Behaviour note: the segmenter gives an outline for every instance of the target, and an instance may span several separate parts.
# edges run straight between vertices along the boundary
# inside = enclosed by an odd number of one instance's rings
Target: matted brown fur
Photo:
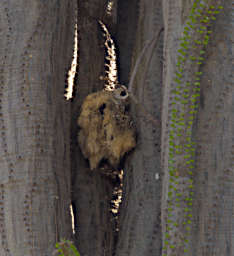
[[[80,128],[78,136],[78,141],[82,152],[85,158],[89,159],[90,169],[94,169],[97,168],[101,160],[106,159],[112,167],[117,168],[121,159],[124,155],[124,154],[132,149],[136,146],[136,141],[135,130],[128,112],[126,108],[129,103],[127,98],[116,97],[116,91],[109,91],[103,90],[88,95],[85,99],[82,106],[80,115],[78,119],[78,124]]]

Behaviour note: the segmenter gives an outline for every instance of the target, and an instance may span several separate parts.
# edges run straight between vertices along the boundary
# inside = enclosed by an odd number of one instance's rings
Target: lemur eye
[[[127,95],[126,91],[122,90],[124,91],[121,91],[120,96],[124,96]]]
[[[121,86],[113,91],[115,98],[123,100],[127,98],[128,98],[129,95],[128,94],[127,88],[125,86],[121,85]]]

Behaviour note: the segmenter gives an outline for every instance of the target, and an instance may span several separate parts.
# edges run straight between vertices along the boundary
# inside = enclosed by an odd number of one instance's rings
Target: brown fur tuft
[[[124,97],[116,97],[116,93],[104,90],[95,93],[89,94],[85,99],[82,106],[80,115],[78,119],[78,124],[80,128],[78,136],[78,141],[82,152],[85,158],[89,160],[91,170],[97,168],[102,159],[106,159],[112,167],[117,168],[121,159],[125,154],[136,146],[135,130],[128,112],[126,114],[126,107],[129,103],[128,98]]]

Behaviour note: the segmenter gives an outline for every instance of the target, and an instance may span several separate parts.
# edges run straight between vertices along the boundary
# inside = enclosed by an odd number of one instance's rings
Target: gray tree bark
[[[234,239],[233,228],[234,222],[233,215],[234,211],[233,204],[234,189],[233,162],[233,147],[234,125],[233,119],[234,101],[233,79],[231,67],[232,65],[232,44],[233,18],[232,1],[208,1],[210,5],[216,6],[219,4],[223,5],[224,9],[212,26],[213,32],[208,46],[204,65],[200,68],[203,73],[201,80],[201,92],[199,109],[197,118],[193,128],[193,139],[197,145],[196,150],[194,177],[194,195],[192,212],[192,228],[190,236],[187,237],[188,241],[188,252],[184,254],[179,248],[172,248],[167,251],[167,255],[200,255],[204,256],[223,255],[228,256],[233,255],[234,250],[233,243]],[[168,167],[169,152],[168,151],[168,126],[170,90],[173,83],[177,53],[179,46],[179,41],[188,13],[192,5],[191,1],[170,1],[163,1],[164,19],[165,28],[164,47],[165,64],[164,75],[164,86],[162,124],[162,167],[165,175],[163,185],[162,210],[162,227],[164,234],[166,229],[166,221],[164,217],[166,216],[167,190],[169,182]],[[179,244],[182,231],[180,230],[174,238],[175,245]],[[181,186],[187,180],[183,177],[179,177],[178,181]],[[187,71],[191,73],[196,71],[196,67],[193,66]],[[181,160],[178,156],[175,160],[178,165]]]
[[[161,132],[160,121],[161,117],[162,77],[162,33],[153,52],[147,51],[138,71],[133,88],[133,93],[139,101],[158,122],[158,126],[155,126],[145,115],[140,108],[132,103],[132,111],[135,118],[137,130],[137,147],[130,155],[124,167],[124,182],[123,199],[120,210],[119,230],[117,246],[115,255],[120,256],[160,255],[161,245],[160,211],[161,189],[160,145],[160,136]],[[119,17],[125,17],[125,19],[120,20],[118,25],[120,38],[118,39],[120,52],[120,81],[123,74],[123,80],[127,81],[131,74],[128,67],[132,66],[131,71],[146,42],[157,36],[158,32],[162,27],[162,8],[161,1],[153,0],[151,1],[127,1],[120,1],[120,10],[123,10]],[[147,58],[153,55],[149,68],[146,64]],[[137,7],[134,15],[131,14],[133,10],[132,5]],[[130,25],[125,30],[124,27],[128,24]],[[130,60],[131,55],[134,57]]]
[[[71,225],[69,209],[71,188],[70,179],[72,178],[72,201],[75,211],[76,243],[82,256],[96,255],[137,256],[161,255],[161,245],[165,235],[165,222],[162,218],[162,231],[160,215],[164,217],[167,198],[165,191],[168,184],[168,127],[169,99],[171,95],[169,91],[175,68],[179,39],[193,1],[156,0],[144,1],[119,1],[118,9],[122,12],[117,24],[106,17],[105,8],[107,1],[78,1],[79,7],[78,25],[79,29],[79,85],[76,98],[71,111],[63,96],[65,75],[70,66],[72,55],[76,5],[75,1],[48,1],[2,0],[0,8],[0,55],[1,59],[0,78],[0,127],[1,131],[0,174],[0,255],[7,256],[51,255],[56,241],[62,238],[72,239]],[[215,23],[214,30],[202,70],[200,106],[196,122],[193,128],[193,137],[197,143],[196,166],[194,178],[193,223],[191,235],[188,242],[189,255],[223,255],[228,256],[233,254],[233,212],[234,178],[233,174],[234,126],[233,119],[234,105],[231,48],[233,26],[231,0],[223,2],[224,10]],[[103,89],[103,82],[98,79],[104,70],[104,52],[101,33],[97,20],[108,20],[112,29],[117,26],[118,47],[120,52],[120,82],[128,83],[129,73],[141,52],[145,42],[156,35],[163,24],[165,28],[164,41],[162,35],[153,53],[149,70],[146,64],[149,51],[140,66],[132,92],[158,122],[157,127],[143,114],[138,106],[132,104],[132,110],[138,134],[137,148],[126,159],[124,170],[124,182],[123,201],[120,209],[118,238],[116,243],[115,223],[110,212],[110,202],[114,186],[107,177],[102,175],[99,171],[91,172],[77,145],[77,119],[84,97],[92,92]],[[72,113],[71,128],[72,163],[70,165],[70,113]],[[183,255],[177,251],[169,250],[176,255]],[[164,66],[162,62],[162,54],[164,50]],[[162,130],[159,124],[162,118]]]
[[[76,95],[72,105],[72,193],[72,200],[75,217],[75,225],[76,233],[75,235],[77,247],[82,256],[97,255],[112,255],[114,236],[115,223],[112,215],[110,212],[110,205],[113,189],[113,185],[105,175],[102,175],[100,170],[91,171],[87,160],[85,160],[80,150],[77,142],[78,126],[77,121],[79,114],[81,105],[84,99],[88,94],[104,89],[104,82],[99,79],[100,75],[104,75],[104,40],[102,34],[102,30],[98,22],[99,19],[105,23],[106,12],[105,14],[106,0],[91,0],[89,1],[78,1],[78,29],[79,51],[79,62],[78,81],[76,91]]]
[[[230,256],[234,254],[234,206],[233,202],[234,194],[234,112],[233,62],[233,51],[234,11],[232,7],[233,1],[228,0],[221,2],[224,8],[217,18],[214,27],[212,37],[207,52],[207,59],[202,69],[204,74],[201,81],[202,85],[200,105],[197,121],[195,136],[197,142],[196,173],[195,185],[194,220],[194,231],[190,241],[191,251],[191,255],[212,256],[216,256],[221,255]]]
[[[231,36],[233,28],[231,1],[224,1],[224,11],[215,23],[213,36],[210,40],[212,44],[208,46],[207,60],[201,70],[204,74],[202,79],[201,104],[194,130],[194,137],[197,142],[197,151],[194,187],[195,195],[193,206],[193,227],[189,239],[189,255],[233,255],[233,206],[232,202],[233,194],[233,135],[234,131],[233,122],[233,94],[231,68]],[[134,107],[137,123],[139,140],[138,145],[125,167],[125,176],[123,201],[120,213],[120,226],[119,237],[116,250],[116,255],[161,255],[160,248],[160,242],[163,237],[157,225],[160,225],[160,219],[156,220],[157,212],[154,206],[160,202],[160,198],[154,197],[161,194],[160,180],[158,187],[154,186],[155,181],[152,174],[160,171],[154,166],[159,160],[157,153],[150,146],[150,139],[157,143],[158,138],[151,134],[149,128],[145,126],[146,121],[139,116],[139,110]],[[179,42],[182,30],[192,5],[192,1],[163,1],[163,9],[165,30],[164,39],[164,65],[163,92],[159,93],[151,89],[150,84],[156,81],[160,81],[160,67],[155,69],[151,68],[148,74],[148,80],[144,81],[146,89],[151,97],[144,100],[142,85],[139,81],[144,77],[145,69],[143,62],[137,76],[134,93],[138,95],[138,99],[151,109],[158,110],[158,102],[162,103],[156,96],[163,94],[164,100],[162,122],[162,151],[161,158],[164,177],[164,187],[168,181],[166,163],[169,159],[165,157],[168,147],[165,139],[167,135],[168,101],[171,96],[168,89],[173,79]],[[152,36],[154,30],[150,25],[150,19],[155,16],[156,8],[152,8],[151,3],[142,1],[139,5],[138,14],[138,27],[136,35],[136,41],[135,56],[139,56],[142,48],[138,40],[142,39],[148,33]],[[118,38],[120,50],[122,45],[130,45],[132,36],[126,33],[124,38]],[[129,51],[120,61],[124,75],[123,79],[127,81],[126,71],[129,65],[126,61]],[[182,255],[183,252],[172,249],[168,255]],[[141,161],[149,151],[148,161],[144,161],[142,166]],[[210,5],[223,4],[217,1],[209,1]],[[165,209],[158,205],[158,209],[165,215]],[[166,202],[167,198],[162,197],[162,205]],[[157,67],[153,59],[151,66]],[[154,118],[160,118],[157,111]],[[128,24],[128,20],[124,20],[124,24]],[[127,17],[127,13],[120,16]],[[226,81],[225,88],[222,81]],[[135,27],[130,21],[130,26]],[[143,220],[148,217],[148,222]],[[209,89],[205,85],[210,84]],[[150,190],[150,196],[146,193]],[[153,199],[150,203],[149,197]],[[120,33],[124,34],[124,29]],[[157,54],[159,59],[161,54]],[[221,70],[221,74],[216,70]],[[144,173],[145,169],[149,172]]]
[[[0,57],[1,61],[0,76],[0,128],[1,132],[0,155],[0,255],[5,256],[39,256],[46,255],[51,256],[56,242],[63,238],[71,239],[72,234],[70,213],[69,209],[70,201],[70,120],[69,106],[64,97],[64,82],[72,59],[73,37],[76,5],[75,1],[50,1],[2,0],[0,4]]]

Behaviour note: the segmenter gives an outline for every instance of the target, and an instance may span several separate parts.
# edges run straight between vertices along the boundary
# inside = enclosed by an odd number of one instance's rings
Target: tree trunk
[[[193,169],[191,175],[185,172],[186,155],[180,152],[172,160],[170,155],[172,123],[172,108],[173,90],[175,86],[175,78],[178,71],[176,64],[181,41],[177,40],[184,36],[182,32],[188,19],[189,12],[192,7],[191,1],[172,1],[163,1],[164,21],[165,26],[164,49],[165,64],[164,75],[164,86],[162,124],[162,165],[164,174],[162,204],[162,226],[165,255],[201,255],[205,256],[222,255],[228,256],[233,254],[233,244],[234,238],[232,229],[233,225],[233,206],[232,199],[234,194],[233,157],[233,143],[232,139],[234,134],[233,113],[234,107],[231,62],[231,35],[233,28],[231,1],[223,1],[224,9],[214,22],[209,25],[207,29],[213,31],[204,56],[204,62],[199,71],[197,64],[189,60],[184,67],[184,75],[180,80],[183,88],[183,83],[193,81],[194,75],[198,71],[202,74],[200,82],[200,103],[197,116],[192,123],[192,127],[188,128],[188,141],[186,146],[191,147],[190,141],[195,143],[196,154],[190,159],[196,163],[189,166]],[[222,1],[205,1],[209,9],[212,6],[217,7]],[[177,145],[183,145],[183,140],[186,136],[182,132],[182,137],[177,138]],[[190,49],[189,56],[198,57],[196,50]],[[198,39],[195,43],[199,51],[200,38],[191,38]],[[184,123],[189,122],[186,113]],[[174,110],[181,103],[176,103]],[[192,191],[188,190],[190,182]],[[176,172],[171,176],[170,171]],[[192,223],[190,232],[189,223]],[[178,168],[169,169],[174,166]],[[171,194],[174,201],[171,201]],[[175,189],[175,193],[170,189]],[[188,202],[189,207],[185,206]]]
[[[132,111],[135,118],[137,130],[137,147],[130,155],[124,167],[124,182],[123,199],[120,210],[119,233],[115,256],[143,256],[160,255],[161,245],[160,210],[161,188],[160,147],[160,124],[162,76],[162,34],[152,52],[147,51],[143,60],[138,70],[133,89],[133,93],[141,104],[147,109],[158,123],[156,127],[144,114],[139,106],[132,104]],[[132,69],[146,42],[157,36],[162,24],[161,1],[154,0],[150,1],[141,1],[132,3],[139,8],[134,10],[134,15],[131,14],[133,10],[131,5],[120,1],[120,5],[119,9],[123,12],[119,15],[126,18],[120,19],[118,24],[120,39],[118,37],[120,53],[120,64],[121,68],[120,81],[127,81],[131,74],[126,74],[129,69],[129,56],[133,55],[132,64]],[[134,47],[134,51],[130,51],[133,38],[135,38]],[[153,54],[149,67],[147,67],[147,59]],[[137,27],[133,21],[137,19]],[[127,24],[130,26],[122,30]]]
[[[112,255],[114,236],[114,229],[115,227],[113,217],[110,211],[110,206],[113,190],[113,185],[109,179],[98,170],[90,171],[88,161],[84,159],[77,142],[78,126],[77,121],[79,114],[81,105],[85,97],[92,92],[104,89],[104,82],[99,79],[100,75],[104,75],[104,41],[101,28],[97,20],[105,20],[105,8],[106,0],[91,0],[89,1],[78,1],[78,30],[79,54],[78,85],[76,89],[76,95],[72,107],[72,186],[72,202],[75,215],[76,242],[78,250],[82,256],[101,255]]]
[[[2,0],[0,7],[0,57],[1,61],[0,78],[1,82],[0,123],[1,130],[0,159],[0,255],[5,256],[51,255],[54,249],[55,242],[63,238],[72,238],[71,223],[69,208],[70,202],[70,156],[69,107],[64,98],[64,83],[67,71],[70,67],[72,56],[74,23],[76,6],[75,1],[48,1]]]
[[[198,114],[195,136],[197,144],[196,170],[194,208],[194,230],[190,243],[192,256],[200,255],[203,256],[216,256],[221,255],[230,256],[234,254],[234,208],[233,204],[234,192],[234,109],[233,66],[233,40],[234,22],[233,18],[234,12],[231,7],[233,3],[231,0],[227,0],[222,2],[224,8],[217,18],[207,52],[207,58],[202,70],[204,74],[201,81],[202,85],[201,91],[200,108]]]
[[[116,42],[117,52],[118,72],[120,79],[120,83],[128,85],[129,81],[130,72],[133,53],[133,50],[135,43],[137,33],[136,33],[139,15],[139,0],[130,0],[126,1],[122,0],[118,0],[117,17],[117,25]]]

